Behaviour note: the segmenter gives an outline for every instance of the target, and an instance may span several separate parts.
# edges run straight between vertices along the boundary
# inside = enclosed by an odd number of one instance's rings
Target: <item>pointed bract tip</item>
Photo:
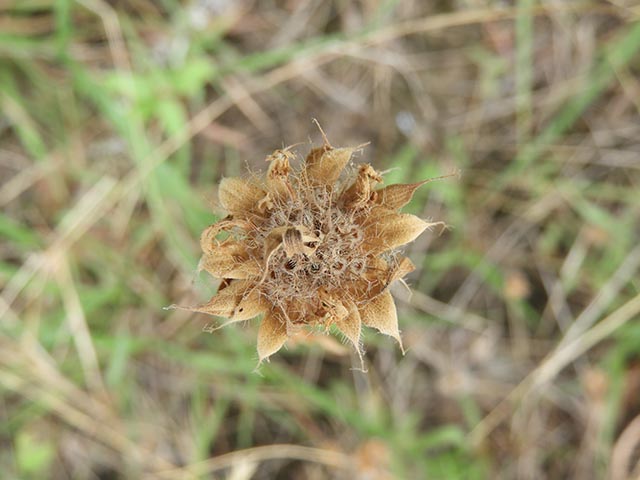
[[[333,148],[330,143],[326,135],[319,122],[316,118],[313,118],[312,121],[317,127],[322,135],[323,139],[325,145],[330,147]]]

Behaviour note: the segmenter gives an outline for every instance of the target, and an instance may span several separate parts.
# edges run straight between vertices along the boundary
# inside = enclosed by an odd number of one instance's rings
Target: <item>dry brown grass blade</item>
[[[636,274],[637,271],[640,266],[640,245],[638,245],[625,257],[620,266],[607,282],[599,289],[598,293],[571,325],[562,340],[560,346],[570,342],[576,338],[594,324],[601,315],[604,310],[618,297],[620,292]]]
[[[620,435],[613,448],[609,469],[609,480],[629,480],[632,478],[638,478],[638,469],[637,452],[640,447],[640,416],[636,416]]]
[[[61,258],[56,274],[61,292],[63,302],[67,315],[67,319],[82,368],[87,386],[103,398],[107,398],[108,394],[102,378],[97,356],[80,298],[73,279],[67,258]]]
[[[102,0],[77,0],[77,2],[100,17],[103,24],[108,39],[108,43],[114,64],[119,71],[131,73],[131,66],[129,61],[127,47],[123,36],[118,14],[110,4]]]
[[[41,163],[37,163],[24,169],[8,180],[4,180],[0,187],[0,206],[4,206],[16,199],[19,195],[33,187],[33,185],[48,175],[52,174],[58,167],[55,154]]]
[[[34,339],[22,346],[18,346],[5,339],[0,339],[0,383],[6,388],[48,409],[72,428],[76,429],[88,437],[111,448],[122,458],[148,469],[163,469],[174,468],[173,464],[130,438],[121,431],[119,420],[108,405],[98,398],[78,388],[58,371],[53,360],[45,357],[44,350]],[[192,476],[184,478],[196,478]]]
[[[492,323],[489,319],[483,317],[473,312],[466,311],[462,309],[437,300],[419,291],[413,291],[409,302],[411,306],[423,312],[471,331],[478,333],[484,332],[486,327]]]
[[[398,38],[414,34],[447,29],[454,27],[472,24],[479,24],[511,19],[518,15],[519,7],[508,8],[491,7],[485,8],[465,10],[397,23],[386,28],[373,32],[367,37],[366,42],[373,44],[385,43]],[[599,5],[597,6],[590,2],[573,2],[565,4],[543,5],[530,9],[531,16],[544,16],[563,13],[598,12],[615,12],[614,7]]]
[[[640,313],[640,293],[585,332],[567,343],[561,345],[553,352],[532,372],[474,428],[470,435],[472,443],[477,446],[507,417],[516,404],[528,395],[539,390],[553,380],[565,367],[585,353],[594,346],[608,337],[621,327]]]
[[[0,302],[0,317],[4,317],[24,288],[39,271],[44,270],[55,271],[60,257],[66,254],[72,245],[100,219],[110,205],[110,198],[116,190],[117,182],[109,177],[103,176],[93,187],[86,192],[66,215],[59,224],[54,237],[45,251],[31,253],[14,276],[10,280],[2,291],[2,302]]]
[[[218,456],[202,462],[192,464],[180,469],[161,471],[156,472],[154,477],[146,478],[183,479],[187,474],[199,477],[227,469],[244,462],[257,463],[273,460],[294,460],[317,463],[330,467],[347,471],[352,465],[351,457],[341,452],[289,444],[275,444],[241,450]]]

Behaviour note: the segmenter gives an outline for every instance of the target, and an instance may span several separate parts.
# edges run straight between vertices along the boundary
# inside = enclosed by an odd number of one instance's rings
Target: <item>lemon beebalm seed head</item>
[[[369,164],[361,164],[354,170],[350,165],[356,148],[333,148],[325,138],[325,145],[310,150],[305,160],[296,166],[291,164],[296,158],[290,147],[266,156],[269,165],[263,181],[235,177],[223,178],[218,189],[219,203],[230,215],[207,228],[201,236],[202,258],[198,268],[223,281],[218,292],[207,303],[186,309],[227,319],[226,324],[261,316],[257,345],[259,362],[263,362],[282,348],[291,334],[303,327],[313,327],[328,331],[332,326],[338,329],[362,359],[361,329],[364,325],[394,338],[402,348],[396,308],[388,286],[416,268],[409,259],[401,256],[398,249],[411,241],[432,225],[413,215],[399,213],[399,209],[410,201],[415,191],[425,182],[380,187],[384,177]],[[228,238],[218,240],[223,231]]]

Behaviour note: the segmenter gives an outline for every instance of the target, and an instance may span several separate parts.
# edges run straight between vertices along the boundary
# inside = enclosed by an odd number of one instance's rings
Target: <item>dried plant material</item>
[[[376,192],[374,201],[382,206],[391,210],[397,210],[408,204],[411,200],[416,190],[421,186],[428,182],[430,180],[425,180],[423,181],[411,184],[398,184],[390,185]]]
[[[411,200],[416,190],[427,183],[437,180],[460,175],[460,171],[456,171],[453,173],[428,179],[418,182],[410,184],[396,184],[390,185],[375,192],[373,192],[373,201],[378,204],[386,208],[393,210],[398,210],[408,204]]]
[[[410,260],[400,255],[397,249],[415,238],[432,225],[413,215],[398,213],[398,209],[408,203],[416,189],[425,182],[376,189],[384,177],[370,165],[364,164],[355,169],[350,163],[356,148],[333,148],[325,138],[325,145],[311,150],[299,169],[294,169],[291,162],[295,157],[290,148],[276,151],[268,157],[269,166],[264,183],[240,178],[226,178],[220,183],[219,202],[230,215],[206,229],[200,237],[203,255],[199,268],[224,281],[218,292],[208,303],[187,309],[229,319],[228,323],[249,319],[264,314],[258,334],[257,347],[260,363],[276,352],[303,327],[314,327],[327,332],[332,327],[338,330],[362,358],[361,327],[366,325],[394,338],[402,347],[396,309],[388,287],[415,268]]]
[[[254,287],[249,292],[244,294],[233,311],[232,319],[235,321],[249,320],[267,311],[270,307],[270,306],[266,299],[261,293],[260,288]]]
[[[365,207],[370,200],[373,191],[373,187],[378,183],[382,183],[383,179],[379,173],[375,171],[371,165],[364,164],[359,166],[359,173],[353,185],[346,190],[340,197],[345,208],[354,210]]]
[[[308,157],[304,174],[312,184],[332,186],[337,180],[351,158],[357,148],[342,148],[334,149],[331,147],[324,147],[324,153],[320,156],[316,155]]]
[[[263,319],[258,332],[257,349],[260,363],[278,351],[284,344],[288,337],[286,325],[283,319],[273,312],[268,312]]]
[[[292,198],[295,194],[288,180],[290,172],[290,165],[289,160],[293,158],[293,154],[287,149],[276,151],[266,159],[270,162],[266,181],[268,190],[272,195],[272,197],[281,199]]]
[[[208,314],[236,320],[234,316],[236,309],[242,302],[245,297],[255,290],[255,282],[248,280],[232,280],[229,284],[224,286],[226,288],[219,288],[218,293],[207,303],[201,305],[188,307],[172,305],[173,308],[178,308],[195,312]],[[255,316],[263,312],[257,312]],[[243,321],[248,318],[242,318]]]
[[[376,253],[380,253],[396,248],[412,241],[424,231],[427,227],[435,225],[424,221],[414,215],[408,214],[400,214],[381,208],[372,209],[370,220],[364,227],[365,238],[371,252]]]
[[[342,334],[349,340],[356,350],[361,362],[362,369],[364,370],[363,357],[362,359],[363,352],[360,343],[361,328],[362,324],[360,314],[357,305],[353,302],[349,300],[345,301],[347,314],[342,318],[336,321],[335,325]]]
[[[378,330],[382,333],[390,336],[397,340],[402,350],[403,348],[399,328],[396,308],[391,294],[387,291],[377,296],[361,308],[361,315],[362,323],[366,326],[374,328]]]
[[[253,208],[264,196],[264,191],[247,179],[233,177],[222,179],[218,194],[220,203],[224,209],[228,211],[231,215],[244,216],[249,216]]]
[[[246,245],[240,242],[229,239],[217,245],[214,255],[206,255],[202,257],[198,270],[205,270],[213,276],[218,278],[241,279],[246,279],[260,274],[261,270],[261,266],[247,249]]]
[[[405,276],[415,270],[415,266],[408,257],[401,257],[397,265],[394,269],[392,274],[388,282],[389,284],[396,280],[400,280]]]

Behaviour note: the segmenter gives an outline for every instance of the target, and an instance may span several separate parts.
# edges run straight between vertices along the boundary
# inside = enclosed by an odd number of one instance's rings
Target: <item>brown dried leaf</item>
[[[369,164],[360,165],[358,175],[353,183],[342,195],[340,200],[346,208],[356,209],[361,208],[367,205],[371,197],[373,187],[377,184],[382,182],[383,180],[379,173],[374,170]]]
[[[393,210],[398,210],[410,202],[416,190],[421,186],[431,181],[430,179],[419,182],[410,184],[393,184],[374,192],[374,202],[386,208]]]
[[[352,297],[360,301],[367,301],[383,293],[394,282],[402,278],[415,269],[414,265],[407,257],[400,257],[400,262],[391,265],[382,258],[369,258],[367,269],[361,281],[355,282],[350,286],[349,291]]]
[[[291,185],[288,177],[291,170],[289,160],[292,154],[286,150],[277,150],[271,155],[267,159],[270,163],[266,178],[266,182],[269,192],[273,198],[278,199],[292,198],[294,195],[294,191]]]
[[[257,286],[244,295],[234,310],[232,318],[233,321],[239,321],[248,320],[257,316],[267,311],[267,309],[271,306]]]
[[[250,214],[259,201],[264,198],[265,192],[257,185],[249,180],[238,177],[223,178],[220,184],[218,194],[220,203],[227,211],[233,215],[245,216]]]
[[[200,237],[200,244],[203,254],[211,253],[220,244],[216,238],[219,233],[224,231],[228,231],[235,227],[243,226],[244,222],[234,220],[230,216],[225,218],[207,227],[202,233]]]
[[[208,226],[202,233],[200,237],[200,244],[202,252],[205,254],[212,252],[215,247],[218,243],[216,239],[217,235],[223,230],[221,224],[224,222],[218,222],[218,223]]]
[[[314,148],[307,158],[305,165],[306,176],[312,184],[327,185],[332,185],[339,177],[342,171],[349,161],[355,149],[353,148],[340,148],[336,149],[328,149],[319,156]]]
[[[371,253],[375,254],[384,252],[413,241],[427,228],[432,225],[413,215],[409,214],[399,214],[383,208],[372,209],[365,226],[365,240]]]
[[[360,279],[350,283],[346,286],[346,290],[352,298],[358,302],[367,301],[382,291],[386,285],[391,272],[390,267],[387,261],[379,257],[370,257],[365,261],[367,262],[365,271]]]
[[[335,321],[336,327],[348,338],[358,352],[360,352],[361,317],[355,304],[350,299],[343,302],[348,312],[347,316]]]
[[[393,269],[388,281],[388,284],[390,284],[397,280],[398,280],[415,270],[415,266],[408,257],[401,257],[400,261],[394,269]]]
[[[240,312],[240,317],[236,318],[236,309],[245,297],[250,297],[251,290],[256,290],[256,281],[246,280],[232,280],[225,288],[219,289],[218,293],[212,297],[210,301],[201,305],[186,307],[177,307],[179,308],[195,312],[202,313],[227,318],[236,321],[244,320],[246,315]],[[251,303],[252,311],[257,310]],[[248,303],[246,308],[250,308]]]
[[[359,309],[362,322],[366,326],[374,328],[378,330],[382,333],[390,336],[396,339],[404,353],[398,325],[397,311],[392,297],[389,291],[386,291],[376,297],[367,304]]]
[[[278,351],[284,344],[288,338],[287,334],[286,323],[279,314],[272,310],[267,312],[259,328],[257,342],[257,349],[260,363]]]
[[[220,288],[216,294],[206,303],[192,307],[177,307],[192,312],[204,313],[230,319],[234,322],[238,321],[247,320],[256,316],[265,311],[269,306],[259,295],[258,289],[254,280],[233,280],[224,288]]]
[[[246,247],[243,243],[228,239],[210,250],[208,253],[204,254],[200,262],[199,270],[205,270],[213,276],[217,278],[244,279],[261,275],[261,266],[255,258],[249,254]]]
[[[337,299],[336,296],[332,295],[322,286],[317,293],[318,298],[320,301],[321,307],[317,314],[330,324],[336,322],[340,321],[348,316],[349,312],[341,300]]]
[[[305,160],[306,165],[316,164],[325,153],[331,150],[334,150],[332,146],[325,142],[324,146],[313,148],[311,149]]]

